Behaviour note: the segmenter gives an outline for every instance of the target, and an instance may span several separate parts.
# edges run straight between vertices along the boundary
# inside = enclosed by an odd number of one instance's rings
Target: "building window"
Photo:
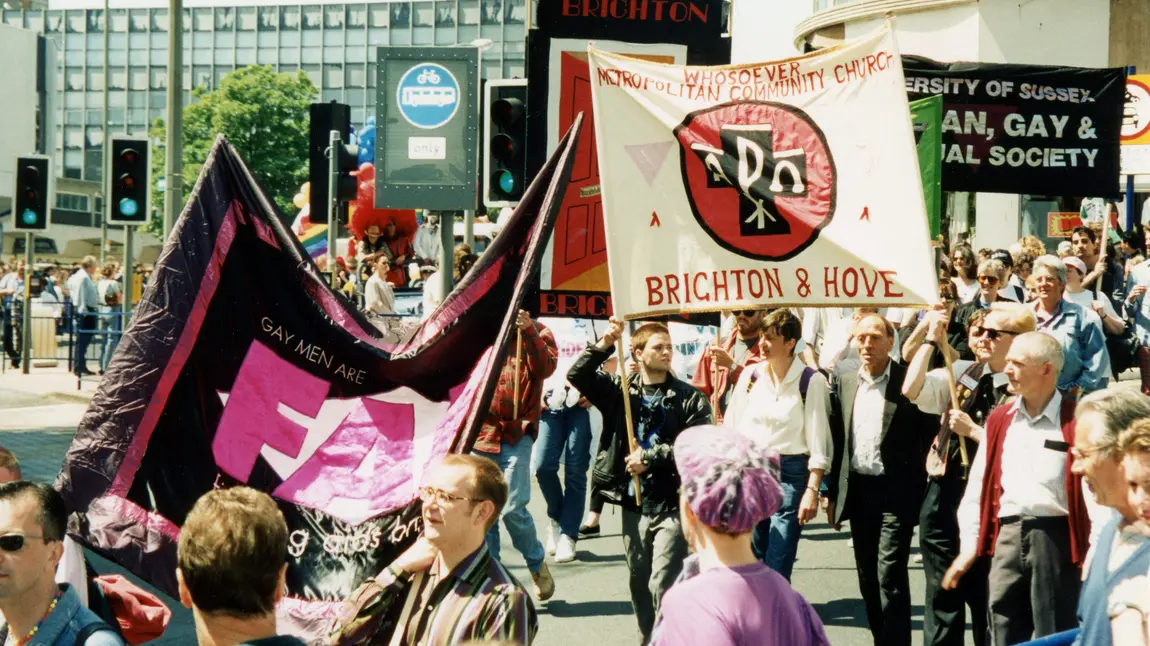
[[[258,29],[261,31],[276,31],[278,23],[277,8],[273,6],[269,7],[259,7],[258,12]]]
[[[480,22],[480,7],[479,0],[460,0],[459,5],[459,24],[464,25],[478,25]]]
[[[151,77],[148,81],[148,86],[150,86],[152,90],[168,90],[168,68],[153,68],[149,73]]]
[[[366,26],[367,18],[367,7],[364,5],[348,5],[346,9],[346,24],[348,28],[362,28]]]
[[[362,64],[347,64],[345,67],[345,85],[350,88],[361,88],[365,87],[366,80],[365,75],[365,66]]]
[[[413,13],[412,25],[417,27],[424,26],[431,26],[434,24],[435,10],[433,3],[429,2],[415,2],[412,7]]]
[[[56,208],[74,211],[85,212],[89,212],[89,198],[85,195],[57,192],[56,195]]]
[[[257,27],[257,16],[255,7],[242,7],[238,9],[238,15],[237,20],[238,30],[246,32],[251,31],[256,31]]]
[[[344,21],[344,15],[345,11],[342,5],[325,6],[324,13],[324,23],[326,28],[331,28],[338,29],[343,27]]]
[[[111,16],[110,31],[118,33],[126,33],[128,30],[128,18],[127,11],[123,9],[113,9],[111,12]]]
[[[62,30],[63,24],[63,12],[57,11],[49,11],[47,16],[46,27],[46,31],[49,33],[58,33]]]
[[[84,133],[82,128],[78,126],[69,126],[64,128],[64,148],[67,150],[78,150],[83,148],[84,142]]]
[[[212,9],[208,8],[199,8],[194,11],[194,18],[193,22],[194,30],[202,32],[211,31],[213,26],[214,20]]]
[[[84,71],[82,67],[67,67],[64,75],[66,88],[70,91],[83,91],[85,88]]]
[[[215,29],[218,31],[226,30],[230,31],[234,28],[235,20],[234,9],[229,7],[221,7],[215,9]]]
[[[154,32],[167,32],[169,23],[168,18],[168,11],[165,9],[154,9],[149,10],[151,22],[151,30]]]
[[[391,3],[390,25],[393,27],[406,27],[411,25],[411,6],[409,2]]]
[[[505,5],[504,24],[525,24],[526,20],[527,9],[526,0],[505,0]]]
[[[129,90],[145,90],[149,87],[148,78],[148,72],[146,67],[131,67],[129,70]]]
[[[311,5],[302,7],[303,17],[302,23],[305,30],[315,30],[320,28],[322,19],[322,14],[320,6]]]
[[[374,28],[387,27],[389,23],[389,12],[388,5],[373,4],[368,6],[368,13],[369,27]]]
[[[91,87],[93,91],[102,90],[105,80],[104,70],[101,68],[88,68],[87,73],[87,87]]]
[[[323,65],[323,72],[324,88],[339,88],[343,86],[343,71],[339,65]]]
[[[286,6],[281,8],[280,15],[280,25],[282,30],[298,30],[300,26],[300,6]]]
[[[204,66],[194,66],[192,73],[192,87],[204,87],[211,90],[211,83],[212,79],[210,67]]]
[[[435,24],[439,27],[454,27],[456,24],[456,9],[455,0],[449,0],[447,1],[441,0],[436,3],[435,12]]]

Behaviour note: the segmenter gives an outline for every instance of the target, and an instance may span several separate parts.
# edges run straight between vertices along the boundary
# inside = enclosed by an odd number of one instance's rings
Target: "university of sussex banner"
[[[935,95],[943,97],[943,190],[1065,196],[1116,196],[1119,190],[1119,152],[1125,90],[1124,68],[1096,69],[1013,64],[943,63],[917,56],[904,56],[906,89],[912,100]]]
[[[105,377],[76,434],[57,483],[72,512],[69,533],[174,596],[177,543],[181,525],[196,499],[210,489],[245,484],[275,497],[289,525],[288,595],[279,607],[280,628],[315,642],[342,600],[359,584],[382,571],[422,530],[416,491],[425,468],[448,451],[468,451],[492,396],[514,327],[514,315],[537,271],[543,244],[568,178],[577,134],[570,134],[531,185],[513,217],[473,269],[427,320],[377,328],[327,287],[299,241],[284,225],[232,147],[221,137],[215,145]]]
[[[921,305],[937,300],[937,283],[929,241],[921,178],[897,45],[888,26],[870,36],[810,55],[770,63],[717,67],[660,65],[590,48],[592,87],[612,295],[616,313],[629,319],[671,312],[697,312],[767,305]]]

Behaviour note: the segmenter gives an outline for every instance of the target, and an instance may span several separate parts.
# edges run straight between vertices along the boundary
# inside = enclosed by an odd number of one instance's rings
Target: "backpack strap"
[[[799,382],[799,390],[802,402],[805,405],[810,382],[813,377],[818,371],[810,367],[804,367]]]
[[[83,627],[77,635],[75,642],[75,646],[84,646],[89,638],[98,632],[103,631],[111,632],[115,634],[115,631],[102,621],[95,621]]]

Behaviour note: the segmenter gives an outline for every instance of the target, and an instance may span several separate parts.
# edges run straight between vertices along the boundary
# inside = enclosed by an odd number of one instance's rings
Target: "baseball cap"
[[[1063,263],[1068,267],[1072,267],[1079,271],[1082,276],[1086,275],[1087,271],[1085,263],[1080,259],[1074,256],[1069,256],[1062,259]]]
[[[708,425],[690,428],[680,433],[675,442],[674,451],[675,461],[682,483],[681,490],[691,510],[701,522],[709,527],[728,534],[741,534],[752,530],[758,522],[773,515],[783,503],[783,491],[779,481],[780,459],[777,453],[740,432],[726,427]]]

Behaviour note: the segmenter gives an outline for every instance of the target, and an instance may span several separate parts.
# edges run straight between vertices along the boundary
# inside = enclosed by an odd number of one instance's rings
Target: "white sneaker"
[[[560,533],[559,523],[551,520],[549,527],[545,546],[545,550],[548,555],[552,555],[556,553],[558,540]]]
[[[554,553],[553,561],[556,563],[566,563],[574,561],[576,557],[576,552],[575,548],[576,544],[575,540],[565,535],[560,535],[557,547]]]

